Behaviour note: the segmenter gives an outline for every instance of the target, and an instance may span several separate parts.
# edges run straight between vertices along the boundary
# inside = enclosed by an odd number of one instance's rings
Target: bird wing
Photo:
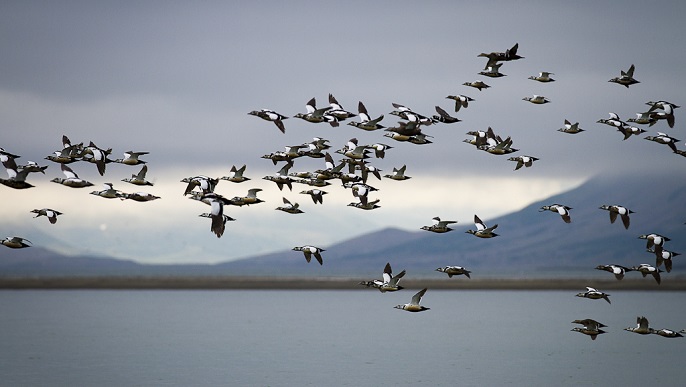
[[[71,168],[64,164],[62,164],[61,169],[65,176],[69,179],[74,179],[78,178],[78,176]]]
[[[427,290],[427,288],[424,288],[414,295],[413,296],[411,300],[410,304],[415,305],[419,305],[422,297],[423,297]]]

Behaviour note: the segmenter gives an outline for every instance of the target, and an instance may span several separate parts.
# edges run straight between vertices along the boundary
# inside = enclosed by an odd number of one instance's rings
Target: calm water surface
[[[392,307],[409,301],[415,289],[398,292],[382,294],[374,291],[0,291],[0,386],[271,386],[386,385],[465,386],[640,385],[682,386],[686,381],[686,338],[668,339],[654,335],[642,336],[621,330],[634,325],[637,315],[646,315],[654,328],[686,329],[685,292],[612,291],[611,305],[602,300],[577,299],[572,291],[427,291],[422,303],[432,310],[412,314]],[[572,330],[572,319],[593,318],[609,326],[595,341]]]

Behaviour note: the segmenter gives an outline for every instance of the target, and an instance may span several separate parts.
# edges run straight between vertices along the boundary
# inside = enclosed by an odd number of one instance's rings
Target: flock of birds
[[[386,152],[395,147],[382,143],[362,144],[353,137],[342,148],[332,152],[343,157],[335,162],[327,139],[316,137],[311,141],[261,156],[283,166],[274,174],[262,178],[275,183],[280,192],[286,187],[292,192],[294,183],[310,186],[299,193],[310,196],[315,205],[321,205],[327,192],[323,189],[339,179],[340,185],[351,192],[353,200],[348,206],[364,210],[373,210],[380,207],[380,200],[369,197],[378,189],[369,184],[371,175],[381,181],[381,169],[371,165],[370,159],[384,159]],[[305,112],[292,116],[314,124],[326,123],[335,128],[350,118],[348,125],[366,132],[384,131],[384,137],[395,141],[421,145],[432,144],[431,137],[422,130],[438,124],[452,124],[462,121],[439,106],[435,106],[436,115],[423,115],[400,103],[392,103],[394,110],[388,113],[399,118],[396,126],[388,127],[381,124],[384,115],[372,116],[360,100],[356,113],[345,110],[333,95],[329,94],[327,107],[317,107],[315,97],[308,101]],[[90,141],[89,145],[72,144],[67,136],[62,137],[62,148],[45,158],[60,165],[65,178],[54,178],[52,182],[71,188],[85,188],[94,184],[79,177],[67,164],[82,162],[95,164],[100,175],[104,177],[108,163],[119,163],[132,166],[142,165],[142,170],[123,181],[138,186],[153,186],[146,178],[147,168],[145,161],[140,159],[148,152],[125,151],[123,159],[109,159],[112,150],[100,148]],[[247,206],[262,203],[258,195],[260,188],[250,188],[245,196],[225,197],[214,191],[221,180],[240,184],[251,179],[245,175],[246,165],[238,168],[234,165],[227,176],[215,178],[200,174],[180,180],[186,185],[183,195],[209,206],[209,211],[198,215],[211,219],[210,229],[219,239],[224,234],[226,222],[235,220],[224,212],[227,206]],[[615,112],[597,122],[617,129],[626,139],[647,132],[631,124],[651,127],[664,119],[672,129],[675,121],[674,112],[679,106],[666,101],[648,101],[649,109],[623,122]],[[612,272],[619,281],[626,272],[638,271],[645,277],[650,274],[659,285],[662,264],[670,273],[673,257],[680,254],[664,249],[664,244],[670,239],[657,233],[639,236],[647,241],[647,247],[656,257],[656,265],[645,264],[629,267],[614,264],[600,265],[596,269]],[[31,161],[20,165],[16,161],[20,156],[0,148],[0,159],[8,174],[8,179],[0,179],[0,183],[13,189],[27,189],[33,187],[27,180],[30,173],[45,173],[46,167]],[[464,141],[479,150],[495,155],[508,155],[517,152],[511,137],[502,138],[490,127],[485,130],[468,131]],[[483,53],[477,56],[487,58],[487,64],[479,74],[494,79],[505,76],[499,71],[505,62],[522,59],[516,44],[504,52]],[[381,279],[365,281],[360,285],[377,289],[383,293],[401,290],[400,281],[406,273],[405,269],[394,277],[389,262],[385,267]],[[126,193],[115,189],[112,183],[105,183],[102,190],[90,193],[108,199],[132,200],[143,202],[155,200],[160,197],[144,192]],[[247,113],[273,123],[282,133],[286,132],[285,120],[290,118],[271,109],[261,109]],[[681,333],[667,329],[649,329],[647,318],[639,317],[637,327],[625,329],[642,334],[656,334],[666,337],[681,337]],[[631,209],[614,204],[599,207],[609,212],[611,224],[619,217],[625,228],[629,229]],[[474,214],[475,229],[466,232],[476,237],[488,239],[499,236],[494,231],[499,225],[488,226]],[[591,319],[573,321],[584,327],[572,329],[595,339],[606,325]],[[312,171],[290,172],[297,158],[324,159],[323,168]],[[409,302],[395,307],[412,313],[430,309],[419,304],[428,289],[424,288],[413,296]],[[313,245],[304,245],[292,248],[303,253],[308,264],[313,256],[322,266],[324,249]],[[677,149],[676,144],[679,140],[664,133],[644,138],[668,146],[675,153],[686,157],[686,151]],[[432,225],[420,227],[428,232],[445,233],[453,230],[448,226],[457,222],[434,217]],[[549,211],[559,214],[564,222],[571,223],[571,207],[556,203],[541,207],[540,211]],[[634,78],[635,66],[608,81],[627,87],[641,82]],[[507,159],[516,163],[515,170],[532,167],[539,158],[529,155],[518,155]],[[30,211],[37,217],[44,216],[54,225],[62,212],[49,208],[38,208]],[[460,94],[445,97],[453,101],[455,113],[468,107],[473,98]],[[22,236],[6,237],[1,243],[10,248],[25,248],[32,244]],[[291,214],[300,214],[304,212],[298,203],[283,197],[283,205],[275,209]],[[446,266],[435,269],[451,277],[462,275],[470,277],[470,271],[460,266]],[[382,177],[397,181],[411,179],[406,173],[407,165],[401,165]],[[586,291],[576,296],[609,301],[608,295],[588,286]],[[559,131],[574,136],[585,130],[565,119]],[[542,71],[529,79],[543,83],[553,83],[552,72]],[[530,103],[542,105],[551,102],[544,95],[522,98]],[[492,87],[480,80],[463,83],[480,91]]]

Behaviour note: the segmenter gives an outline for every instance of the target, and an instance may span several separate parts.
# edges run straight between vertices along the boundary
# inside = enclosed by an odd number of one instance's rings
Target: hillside
[[[291,250],[212,265],[143,265],[135,262],[99,257],[68,257],[37,247],[20,250],[2,249],[0,257],[0,276],[60,276],[109,275],[132,276],[181,275],[222,275],[379,276],[386,262],[391,262],[396,272],[405,269],[419,276],[435,276],[434,268],[446,265],[462,265],[484,277],[504,275],[531,276],[564,276],[566,272],[585,275],[604,276],[610,274],[593,270],[597,264],[614,263],[631,266],[641,263],[654,263],[654,256],[646,252],[645,241],[637,238],[641,234],[658,233],[672,238],[665,247],[669,250],[686,253],[686,210],[686,179],[644,176],[601,176],[590,180],[577,188],[532,204],[521,210],[495,219],[482,219],[489,225],[498,224],[497,232],[500,236],[490,239],[479,239],[464,232],[473,226],[470,219],[460,219],[452,232],[445,234],[435,234],[424,231],[410,231],[388,228],[325,247],[323,267],[313,261],[308,266],[302,254]],[[601,204],[621,204],[633,210],[630,229],[625,230],[620,221],[610,225],[608,212],[598,209]],[[538,212],[543,204],[563,203],[571,207],[572,222],[566,225],[555,212]],[[679,257],[675,257],[673,276],[684,270]]]

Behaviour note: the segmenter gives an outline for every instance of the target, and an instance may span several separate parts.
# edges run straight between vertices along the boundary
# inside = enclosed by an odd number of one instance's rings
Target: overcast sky
[[[684,106],[686,85],[681,69],[686,49],[683,26],[684,2],[431,2],[241,2],[240,6],[224,2],[193,3],[152,1],[121,4],[83,1],[44,2],[24,1],[0,3],[0,148],[22,156],[17,162],[36,161],[49,166],[45,176],[31,175],[28,180],[37,187],[19,192],[0,185],[1,234],[20,234],[39,245],[71,254],[98,253],[150,263],[217,262],[309,244],[325,246],[353,236],[391,226],[415,231],[436,215],[470,225],[474,212],[484,219],[515,211],[532,202],[573,187],[594,175],[650,171],[683,178],[686,159],[674,154],[665,146],[634,137],[622,142],[622,134],[596,121],[614,111],[626,120],[647,109],[648,100],[667,100]],[[380,190],[369,197],[381,199],[379,210],[364,211],[345,206],[355,200],[350,192],[336,185],[324,188],[331,193],[317,206],[300,191],[308,187],[297,183],[291,192],[261,178],[280,169],[259,156],[309,141],[315,136],[325,137],[336,150],[354,136],[363,144],[381,142],[393,146],[385,158],[370,161],[385,174],[406,163],[410,181],[368,181]],[[147,203],[110,201],[87,194],[93,189],[71,189],[48,182],[61,175],[59,165],[42,159],[60,148],[63,133],[74,142],[94,142],[102,148],[113,148],[113,158],[120,158],[125,150],[148,151],[148,178],[157,184],[144,190],[163,197]],[[285,119],[286,133],[247,112],[268,107],[288,116],[305,111],[305,103],[314,96],[319,107],[326,106],[328,93],[333,93],[345,109],[355,112],[361,100],[373,117],[384,114],[383,126],[396,126],[392,102],[404,104],[423,114],[432,115],[437,104],[463,121],[455,124],[437,124],[424,129],[434,143],[420,146],[384,138],[382,132],[364,132],[343,123],[338,129],[293,118]],[[249,188],[263,188],[264,204],[226,210],[234,219],[220,240],[210,232],[210,221],[196,216],[209,208],[184,198],[181,178],[198,174],[225,176],[231,166],[247,164],[248,183],[221,182],[216,191],[227,197],[244,195]],[[517,154],[541,158],[531,167],[516,171],[506,156],[490,155],[464,143],[467,131],[490,128],[504,137],[512,137]],[[126,192],[142,189],[120,181],[141,168],[110,164],[104,177],[98,175],[94,165],[76,162],[71,168],[100,188],[105,181]],[[507,76],[495,80],[479,75],[487,60],[476,56],[481,52],[504,51],[517,42],[523,59],[504,63],[499,70]],[[55,226],[31,217],[31,208],[52,207],[65,213]],[[647,129],[653,135],[659,130],[686,141],[680,108],[673,130],[663,121]],[[641,82],[628,88],[607,81],[635,64],[635,77]],[[291,215],[274,210],[284,197],[299,203],[306,214]],[[323,168],[322,159],[297,159],[292,172]],[[466,94],[476,100],[455,114],[449,94]],[[573,136],[557,131],[567,118],[587,131]],[[553,72],[556,82],[545,84],[526,79],[543,71]],[[536,94],[546,96],[552,103],[536,106],[521,99]],[[478,79],[492,86],[482,92],[461,84]]]

